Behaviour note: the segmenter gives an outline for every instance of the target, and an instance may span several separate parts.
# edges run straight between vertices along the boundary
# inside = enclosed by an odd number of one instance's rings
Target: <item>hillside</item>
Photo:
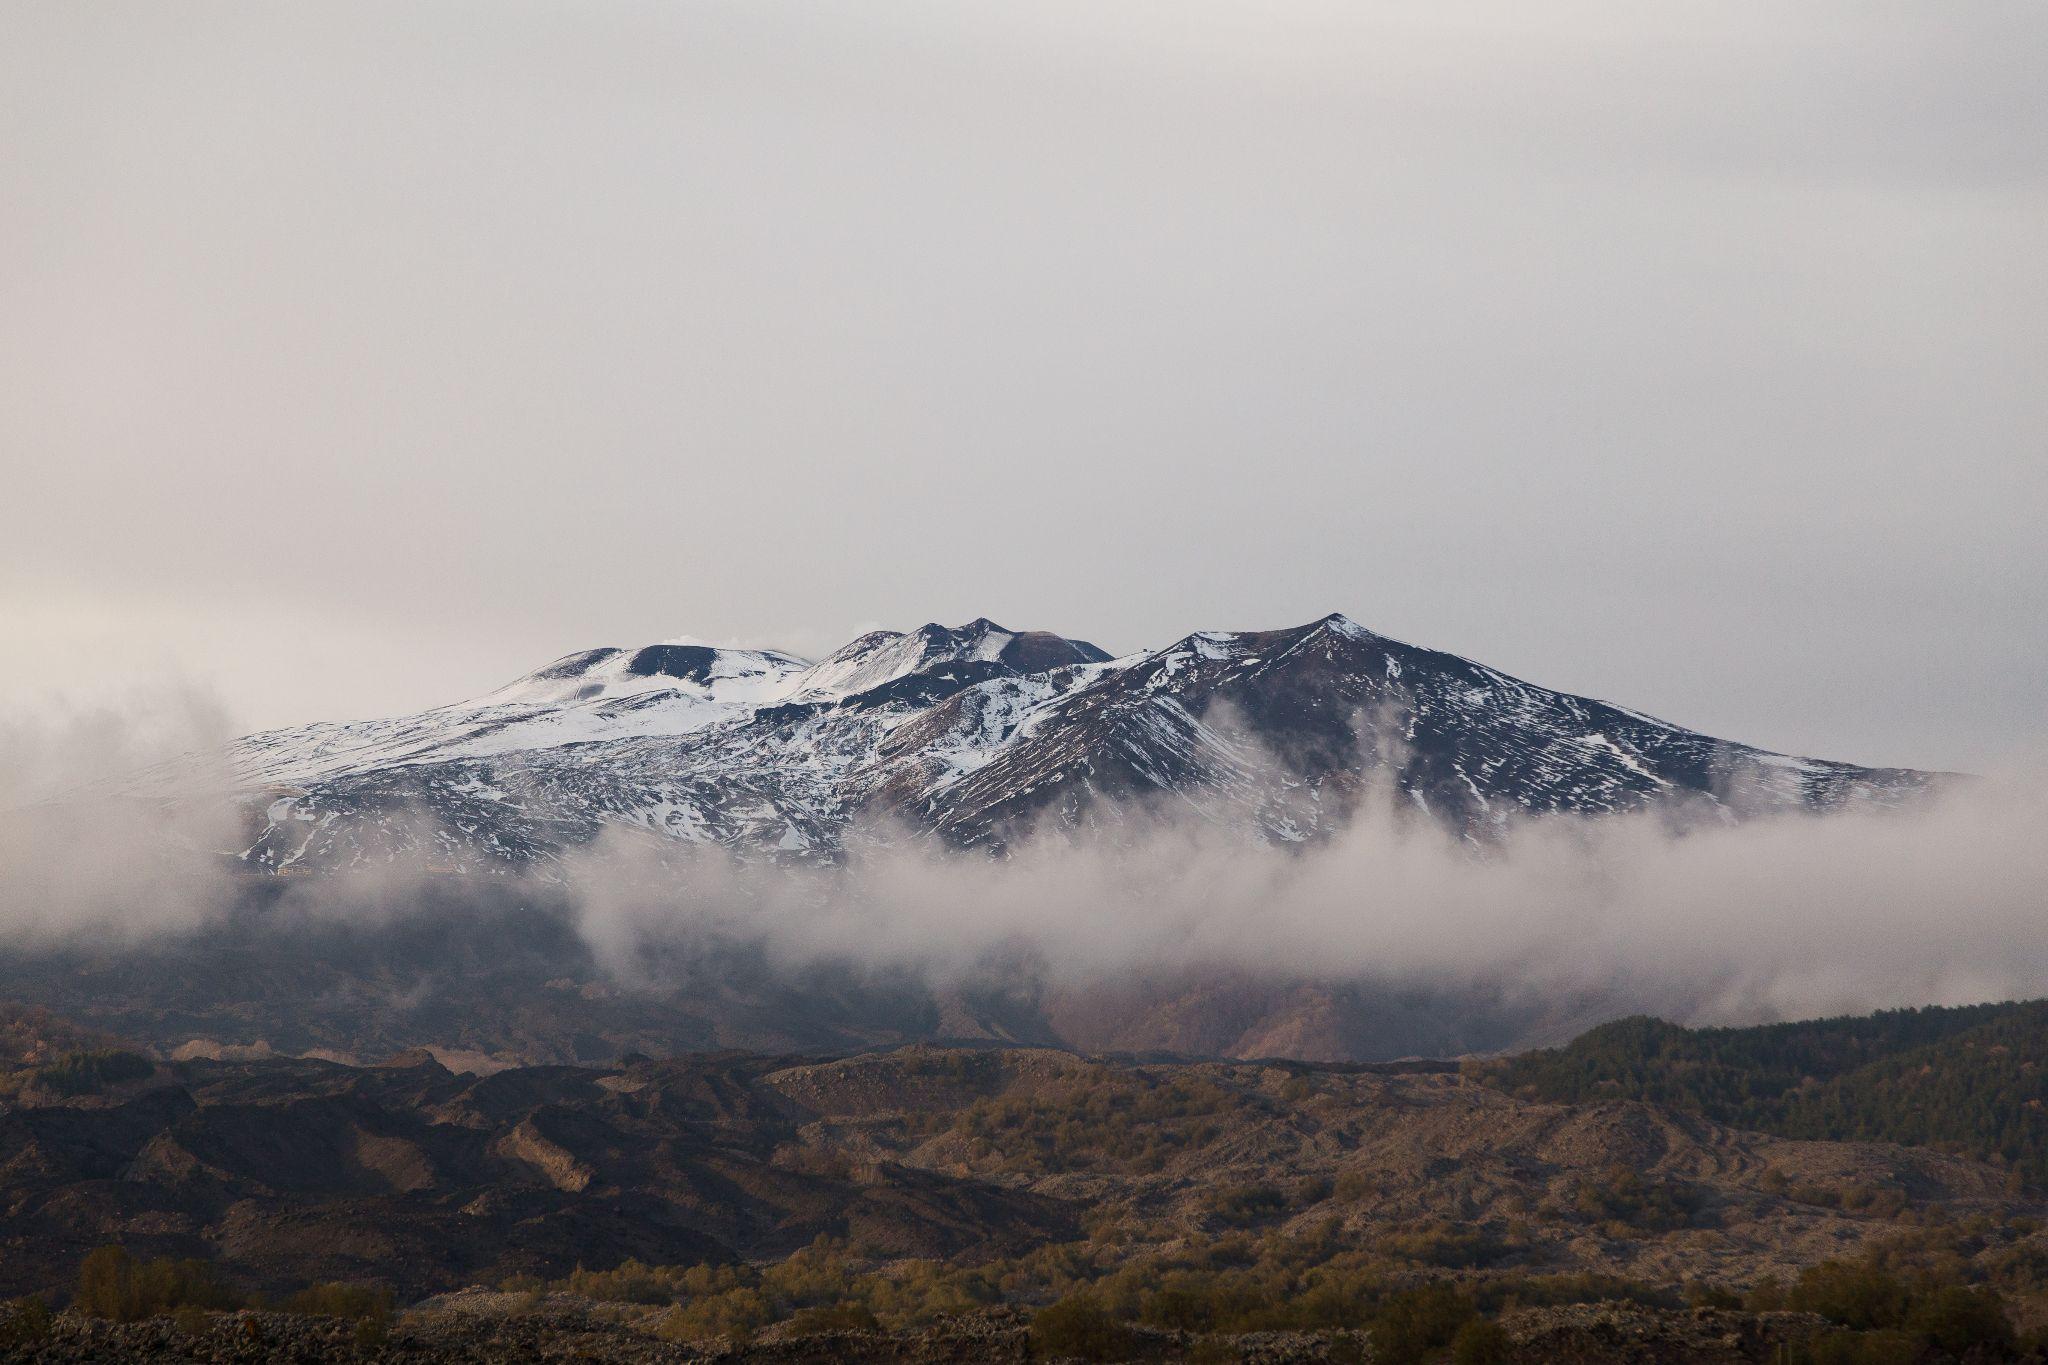
[[[1528,1054],[1482,1069],[1491,1082],[1518,1095],[1564,1102],[1627,1098],[1697,1113],[1725,1123],[1792,1136],[1887,1141],[1935,1146],[2000,1163],[2036,1187],[2048,1181],[2048,1000],[1952,1008],[1933,1007],[1750,1028],[1687,1029],[1649,1018],[1625,1019],[1596,1028],[1562,1049]]]
[[[1209,1063],[1140,1065],[1050,1051],[909,1049],[832,1060],[728,1055],[457,1074],[422,1052],[368,1068],[305,1059],[156,1063],[60,1094],[26,1087],[0,1113],[1,1244],[11,1293],[55,1284],[92,1245],[123,1239],[137,1251],[206,1258],[255,1288],[372,1275],[413,1293],[635,1259],[665,1263],[779,1260],[823,1237],[844,1239],[870,1256],[986,1260],[1088,1236],[1133,1250],[1242,1234],[1338,1238],[1417,1265],[1599,1274],[1659,1282],[1698,1279],[1741,1286],[1899,1230],[1918,1208],[2004,1217],[2017,1211],[1995,1169],[1927,1151],[1758,1135],[1624,1100],[1564,1105],[1520,1100],[1447,1071]]]
[[[573,1342],[586,1359],[683,1359],[708,1337],[760,1338],[758,1359],[983,1359],[1062,1354],[1049,1304],[1097,1305],[1117,1352],[1178,1360],[1249,1332],[1280,1333],[1292,1360],[1356,1359],[1353,1332],[1369,1333],[1385,1361],[1420,1360],[1476,1314],[1498,1314],[1526,1359],[1770,1359],[1776,1342],[1830,1330],[1829,1276],[1927,1274],[2031,1323],[2048,1258],[2036,1202],[2013,1196],[1997,1168],[1919,1148],[1767,1136],[1625,1099],[1563,1104],[1519,1098],[1441,1067],[1138,1063],[1034,1049],[917,1049],[831,1058],[722,1055],[462,1074],[421,1053],[365,1068],[307,1059],[158,1063],[60,1093],[22,1081],[0,1108],[0,1292],[68,1300],[93,1249],[115,1243],[162,1301],[356,1304],[322,1311],[376,1314],[375,1301],[303,1286],[382,1282],[404,1303],[442,1293],[399,1323],[392,1358],[461,1359]],[[49,1359],[142,1358],[233,1337],[198,1313],[166,1337],[65,1325]],[[308,1360],[354,1349],[301,1318],[258,1316],[233,1329],[245,1341],[303,1341]],[[911,1334],[800,1346],[805,1332],[879,1329]],[[1942,1328],[1903,1287],[1900,1312],[1932,1341]],[[1820,1316],[1773,1317],[1789,1287]],[[1723,1317],[1676,1314],[1687,1294]],[[1604,1355],[1624,1323],[1635,1354]]]

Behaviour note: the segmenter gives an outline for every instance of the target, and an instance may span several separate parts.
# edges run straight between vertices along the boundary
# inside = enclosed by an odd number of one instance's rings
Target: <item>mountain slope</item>
[[[1458,657],[1386,640],[1338,615],[1292,630],[1239,634],[1201,633],[1106,677],[953,790],[933,813],[937,827],[960,842],[973,842],[1057,802],[1069,816],[1097,794],[1120,800],[1146,792],[1198,793],[1198,807],[1257,821],[1277,838],[1300,838],[1341,821],[1354,805],[1369,774],[1388,778],[1417,805],[1463,827],[1522,813],[1606,814],[1659,800],[1704,801],[1735,814],[1832,803],[1913,783],[1913,775],[1782,756],[1687,731],[1608,704],[1543,689]]]
[[[1488,1079],[1518,1094],[1565,1102],[1626,1098],[1704,1114],[1718,1121],[1794,1137],[1816,1136],[1940,1146],[2006,1165],[2037,1186],[2048,1179],[2048,1001],[1884,1011],[1871,1016],[1809,1020],[1751,1027],[1690,1029],[1640,1016],[1604,1024],[1559,1049],[1530,1053],[1492,1065]]]
[[[415,859],[454,872],[545,865],[610,828],[779,857],[828,860],[890,822],[956,847],[998,847],[1041,822],[1111,822],[1155,806],[1279,842],[1313,839],[1340,827],[1376,784],[1474,838],[1522,813],[1605,814],[1659,804],[1720,819],[1902,797],[1927,785],[1929,775],[1784,756],[1695,733],[1610,704],[1544,689],[1459,657],[1388,640],[1337,614],[1288,631],[1196,633],[1164,649],[1113,659],[1090,643],[990,623],[866,634],[816,664],[785,654],[684,642],[573,653],[474,701],[389,720],[308,726],[248,736],[228,755],[250,823],[240,858],[255,869],[304,871]]]

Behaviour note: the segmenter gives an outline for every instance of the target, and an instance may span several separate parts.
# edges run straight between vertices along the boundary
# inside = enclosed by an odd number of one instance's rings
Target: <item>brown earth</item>
[[[263,1313],[219,1314],[183,1326],[166,1319],[123,1326],[60,1314],[44,1340],[8,1350],[6,1359],[45,1365],[177,1360],[239,1365],[275,1361],[453,1365],[458,1362],[591,1361],[619,1365],[726,1362],[732,1365],[808,1365],[817,1361],[866,1365],[968,1365],[981,1362],[1028,1362],[1034,1358],[1025,1314],[1003,1309],[963,1315],[915,1330],[764,1337],[743,1345],[726,1339],[690,1344],[655,1341],[589,1304],[555,1301],[536,1309],[499,1303],[519,1296],[470,1294],[436,1300],[404,1315],[381,1342],[364,1345],[346,1323]],[[1801,1341],[1821,1329],[1820,1321],[1804,1315],[1658,1310],[1614,1303],[1515,1311],[1501,1319],[1511,1345],[1505,1365],[1638,1365],[1648,1362],[1755,1365],[1773,1360],[1781,1343]],[[1232,1358],[1246,1365],[1305,1365],[1372,1358],[1369,1335],[1346,1332],[1251,1333],[1231,1341]],[[1132,1358],[1159,1361],[1187,1360],[1199,1342],[1185,1333],[1136,1330]]]
[[[28,1090],[0,1109],[0,1294],[63,1290],[87,1249],[119,1241],[141,1256],[206,1257],[247,1289],[285,1289],[320,1280],[381,1279],[408,1298],[519,1274],[560,1277],[574,1267],[775,1260],[826,1235],[866,1258],[991,1259],[1089,1235],[1142,1251],[1246,1231],[1284,1236],[1333,1231],[1348,1243],[1395,1246],[1417,1263],[1501,1267],[1527,1273],[1599,1272],[1662,1285],[1702,1280],[1735,1287],[1858,1249],[1927,1219],[2037,1214],[1992,1167],[1920,1148],[1778,1139],[1626,1101],[1570,1106],[1519,1100],[1444,1069],[1115,1062],[1038,1049],[971,1051],[914,1047],[829,1061],[717,1054],[604,1068],[538,1067],[461,1075],[422,1053],[370,1068],[303,1059],[161,1063],[149,1079],[68,1099]]]

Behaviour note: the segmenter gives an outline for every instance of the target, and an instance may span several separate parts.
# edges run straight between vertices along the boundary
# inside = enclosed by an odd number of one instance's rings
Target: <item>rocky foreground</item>
[[[1025,1313],[1003,1308],[950,1318],[916,1331],[831,1333],[812,1336],[768,1336],[743,1344],[724,1338],[698,1343],[666,1343],[650,1339],[592,1310],[555,1303],[524,1311],[502,1311],[493,1293],[454,1296],[404,1315],[381,1340],[366,1343],[348,1324],[279,1314],[223,1313],[185,1326],[168,1319],[121,1325],[57,1314],[44,1336],[3,1347],[6,1359],[46,1365],[182,1361],[238,1365],[271,1362],[376,1362],[454,1365],[459,1362],[581,1361],[649,1365],[655,1362],[724,1362],[775,1365],[831,1361],[863,1365],[966,1365],[970,1362],[1020,1362],[1049,1358],[1035,1351]],[[1817,1336],[1825,1324],[1808,1314],[1753,1315],[1707,1309],[1672,1312],[1616,1303],[1521,1310],[1502,1317],[1507,1349],[1499,1362],[1619,1365],[1623,1362],[1767,1362]],[[1224,1339],[1137,1329],[1129,1359],[1239,1361],[1247,1365],[1305,1365],[1374,1359],[1369,1332],[1263,1332]]]
[[[1103,1266],[1237,1238],[1376,1258],[1401,1271],[1608,1275],[1656,1285],[1746,1286],[1920,1228],[1930,1216],[2007,1223],[2039,1212],[1997,1168],[1924,1148],[1776,1138],[1633,1102],[1541,1103],[1501,1092],[1456,1071],[1227,1063],[1135,1064],[1038,1049],[971,1051],[918,1048],[829,1060],[709,1054],[604,1067],[530,1067],[475,1077],[416,1053],[373,1068],[309,1060],[104,1064],[101,1073],[37,1072],[0,1110],[0,1294],[64,1294],[89,1250],[118,1242],[139,1257],[198,1258],[245,1291],[275,1293],[330,1281],[383,1282],[401,1301],[518,1276],[550,1280],[631,1260],[659,1266],[765,1265],[827,1240],[841,1262],[869,1273],[912,1262],[956,1270],[1082,1243]]]
[[[419,1051],[371,1068],[309,1058],[173,1061],[71,1038],[67,1049],[0,1073],[0,1299],[0,1359],[43,1361],[991,1361],[1035,1359],[1354,1362],[1677,1361],[2039,1361],[2048,1345],[2048,1214],[2019,1170],[1927,1147],[1776,1137],[1632,1099],[1539,1100],[1521,1073],[1494,1065],[1144,1062],[1038,1049],[907,1048],[833,1058],[716,1054],[469,1073]]]

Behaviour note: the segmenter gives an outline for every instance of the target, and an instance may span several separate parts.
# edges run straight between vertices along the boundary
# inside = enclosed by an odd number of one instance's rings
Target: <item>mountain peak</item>
[[[1193,633],[1169,648],[1113,660],[1094,645],[1045,631],[1013,631],[988,619],[865,634],[814,665],[783,654],[684,641],[572,653],[481,699],[408,717],[249,736],[230,755],[249,795],[248,861],[271,869],[345,866],[385,859],[421,840],[475,868],[553,858],[611,824],[778,857],[836,857],[880,814],[959,846],[1000,845],[1044,819],[1074,823],[1113,817],[1113,803],[1166,797],[1218,823],[1286,842],[1326,836],[1347,819],[1370,782],[1390,781],[1416,809],[1475,839],[1525,813],[1595,816],[1665,805],[1730,818],[1867,801],[1894,803],[1935,783],[1935,775],[1787,758],[1512,678],[1459,657],[1390,641],[1338,612],[1281,630]],[[443,822],[422,836],[422,810]]]
[[[614,646],[584,650],[558,659],[477,700],[477,705],[558,705],[680,686],[709,697],[727,683],[751,684],[793,673],[804,666],[803,661],[777,652],[716,646],[694,641],[672,641],[629,650]]]
[[[1315,624],[1328,630],[1333,633],[1356,639],[1369,639],[1382,638],[1368,628],[1358,623],[1341,612],[1333,612],[1321,618]]]
[[[871,692],[914,674],[927,674],[951,664],[972,664],[996,673],[1037,673],[1064,666],[1106,661],[1110,656],[1092,644],[1041,631],[1014,632],[983,616],[954,628],[930,621],[910,632],[875,631],[854,640],[805,672],[789,691],[789,700],[801,702],[836,701]],[[948,670],[954,686],[965,684],[960,670]]]

